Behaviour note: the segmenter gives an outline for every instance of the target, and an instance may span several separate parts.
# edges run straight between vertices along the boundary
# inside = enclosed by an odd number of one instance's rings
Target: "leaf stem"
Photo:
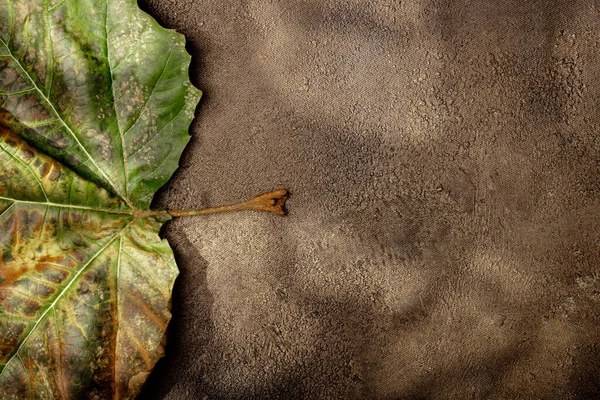
[[[264,193],[244,202],[231,205],[192,210],[176,210],[158,211],[140,212],[138,216],[164,216],[169,215],[173,217],[178,217],[204,215],[212,214],[235,211],[250,210],[270,212],[281,216],[286,215],[285,203],[289,196],[287,189],[280,189],[270,192]]]

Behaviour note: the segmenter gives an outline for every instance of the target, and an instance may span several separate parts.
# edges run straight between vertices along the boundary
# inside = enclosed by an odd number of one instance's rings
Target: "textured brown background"
[[[152,374],[142,399],[600,399],[600,72],[600,2],[589,0],[404,0],[143,0],[140,5],[165,25],[186,35],[193,58],[192,81],[205,92],[179,172],[157,198],[155,206],[176,209],[220,205],[283,186],[292,190],[288,218],[252,213],[178,219],[163,231],[175,249],[181,270],[175,289],[167,355]]]

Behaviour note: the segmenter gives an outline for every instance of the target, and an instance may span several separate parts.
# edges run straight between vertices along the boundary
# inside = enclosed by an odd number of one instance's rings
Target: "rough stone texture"
[[[165,25],[186,35],[193,58],[192,81],[205,92],[180,169],[155,202],[156,207],[179,209],[225,204],[283,186],[292,190],[288,218],[250,213],[179,219],[170,223],[164,233],[176,250],[181,273],[176,285],[167,355],[150,379],[142,398],[172,399],[600,399],[600,115],[600,22],[597,0],[405,0],[143,0],[140,5]]]

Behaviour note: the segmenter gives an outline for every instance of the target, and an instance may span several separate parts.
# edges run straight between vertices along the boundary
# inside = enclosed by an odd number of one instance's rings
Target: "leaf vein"
[[[106,56],[109,68],[111,93],[113,98],[112,105],[114,113],[121,144],[121,152],[123,160],[123,169],[125,185],[125,194],[128,199],[129,197],[129,180],[127,162],[127,154],[125,148],[124,134],[121,127],[120,122],[119,115],[117,111],[115,87],[114,82],[113,69],[111,65],[110,49],[108,29],[108,23],[109,7],[108,0],[104,1],[106,6],[105,21],[104,27],[105,32]]]
[[[15,203],[29,205],[44,205],[52,207],[63,208],[75,209],[88,211],[101,212],[111,214],[130,215],[134,215],[133,212],[123,210],[98,208],[93,207],[81,206],[70,204],[62,204],[49,202],[41,202],[21,200],[14,199],[2,196],[0,196],[0,200],[10,201]]]

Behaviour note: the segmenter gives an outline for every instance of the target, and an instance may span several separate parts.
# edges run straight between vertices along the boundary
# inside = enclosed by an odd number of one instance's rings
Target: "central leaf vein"
[[[75,205],[71,204],[63,204],[50,202],[30,201],[25,200],[21,200],[0,196],[0,200],[8,201],[19,204],[38,205],[45,205],[51,207],[74,209],[88,211],[101,212],[111,214],[130,215],[134,215],[135,213],[131,211],[122,210],[114,209],[109,209],[92,207]]]
[[[125,188],[125,194],[128,199],[129,197],[129,182],[127,160],[127,156],[125,146],[124,134],[121,128],[120,121],[116,106],[116,97],[114,81],[113,70],[111,63],[108,27],[108,23],[109,7],[108,0],[105,0],[105,6],[106,4],[104,31],[105,29],[106,57],[110,74],[110,84],[113,101],[111,102],[117,125],[121,146],[121,152],[123,161],[123,165]]]

